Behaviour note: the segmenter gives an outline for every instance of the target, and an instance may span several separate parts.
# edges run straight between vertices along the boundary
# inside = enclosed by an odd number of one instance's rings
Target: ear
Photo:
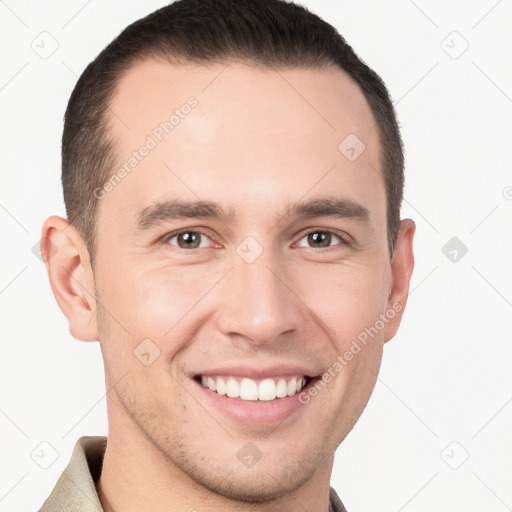
[[[41,235],[41,254],[46,266],[52,291],[60,308],[69,321],[69,331],[73,337],[82,341],[99,341],[96,320],[96,302],[93,271],[90,265],[89,252],[78,231],[64,218],[57,216],[50,216],[43,224]]]
[[[403,219],[401,222],[398,236],[395,245],[395,249],[391,265],[391,281],[387,307],[389,321],[386,325],[384,331],[384,342],[391,340],[396,334],[400,325],[407,301],[410,281],[414,266],[413,243],[413,239],[416,228],[414,221],[410,219]],[[395,313],[391,319],[391,311]]]

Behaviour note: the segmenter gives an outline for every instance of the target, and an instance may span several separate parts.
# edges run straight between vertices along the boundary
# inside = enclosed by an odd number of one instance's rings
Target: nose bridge
[[[237,333],[256,343],[270,343],[282,334],[299,328],[302,317],[300,309],[300,301],[290,289],[285,274],[283,261],[270,247],[258,249],[254,243],[249,240],[248,245],[240,244],[234,257],[234,267],[225,285],[220,317],[220,327],[225,334]]]

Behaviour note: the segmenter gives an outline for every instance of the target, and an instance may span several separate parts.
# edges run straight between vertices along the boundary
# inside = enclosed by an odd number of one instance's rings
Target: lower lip
[[[304,392],[308,393],[309,387],[317,380],[313,378],[301,391],[293,395],[268,401],[254,400],[247,401],[236,398],[231,398],[224,395],[222,396],[199,383],[195,380],[193,380],[201,389],[207,399],[212,401],[215,406],[225,414],[238,422],[246,424],[273,424],[281,422],[297,410],[306,407],[299,400],[299,395]]]

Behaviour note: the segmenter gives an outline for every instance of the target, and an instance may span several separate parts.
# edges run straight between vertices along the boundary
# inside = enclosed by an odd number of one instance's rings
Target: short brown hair
[[[121,79],[135,62],[147,58],[164,59],[169,62],[213,63],[234,60],[246,60],[269,68],[294,67],[318,69],[334,65],[346,72],[360,87],[370,107],[378,128],[380,144],[380,162],[385,184],[387,203],[387,234],[390,259],[392,256],[400,225],[400,213],[404,183],[404,163],[403,146],[394,109],[386,87],[381,78],[359,58],[335,28],[302,6],[282,0],[178,0],[138,20],[123,30],[87,67],[80,77],[70,97],[65,116],[62,144],[62,182],[67,216],[70,223],[76,227],[88,248],[93,268],[96,251],[95,232],[95,220],[97,201],[93,191],[107,181],[115,163],[115,149],[106,129],[110,103]]]

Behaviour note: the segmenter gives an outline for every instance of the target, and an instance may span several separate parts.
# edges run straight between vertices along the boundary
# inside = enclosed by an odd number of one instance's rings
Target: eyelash
[[[327,233],[335,236],[341,240],[341,243],[324,248],[307,247],[311,250],[324,252],[336,248],[336,246],[345,247],[351,247],[351,244],[348,239],[349,236],[343,235],[336,231],[328,229],[321,229],[317,228],[315,229],[311,229],[301,234],[299,241],[311,233]],[[168,245],[170,240],[184,233],[193,233],[200,234],[211,239],[211,237],[205,232],[199,229],[186,229],[174,232],[165,235],[161,240],[161,244]],[[192,252],[199,249],[205,249],[203,248],[199,248],[187,249],[176,246],[172,246],[181,251],[188,252]]]

